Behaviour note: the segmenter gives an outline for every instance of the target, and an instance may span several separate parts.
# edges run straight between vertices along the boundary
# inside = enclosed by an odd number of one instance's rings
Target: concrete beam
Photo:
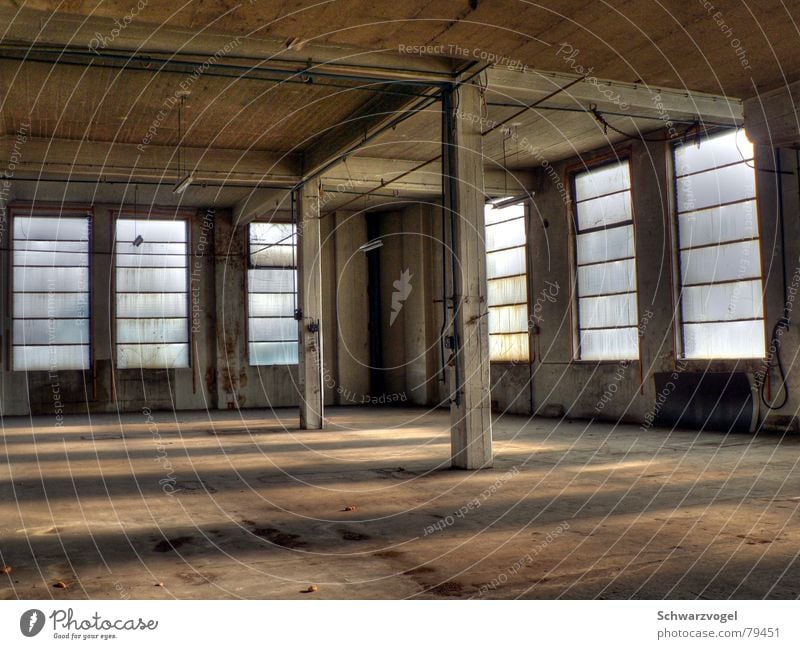
[[[256,219],[271,219],[278,220],[278,217],[291,217],[291,190],[283,189],[259,189],[249,192],[247,196],[234,206],[233,213],[233,221],[238,228]]]
[[[454,321],[451,336],[454,348],[451,360],[451,447],[453,468],[476,469],[491,467],[493,461],[491,411],[488,318],[484,210],[482,143],[480,125],[473,120],[453,118],[451,128],[445,127],[444,156],[445,160],[446,208],[453,222],[453,239],[451,244],[455,257],[453,284],[454,304]],[[459,87],[459,113],[480,114],[482,102],[480,88],[472,82]],[[453,107],[445,105],[444,111],[453,113]]]
[[[313,70],[331,74],[354,75],[369,79],[409,79],[436,82],[448,80],[453,68],[453,60],[441,57],[417,57],[389,52],[366,51],[353,47],[315,43],[294,43],[290,48],[285,40],[261,36],[257,30],[250,36],[210,25],[202,30],[179,28],[162,21],[147,8],[139,13],[120,30],[123,17],[112,7],[98,3],[85,13],[79,9],[50,11],[19,7],[0,7],[0,21],[4,26],[3,42],[10,45],[35,43],[39,47],[51,46],[57,50],[68,48],[114,53],[133,52],[148,54],[161,53],[178,62],[184,57],[197,57],[201,62],[233,43],[235,47],[234,53],[242,64],[284,69],[290,72],[305,70],[310,60]]]
[[[153,145],[141,146],[131,143],[84,141],[64,139],[30,138],[20,142],[16,135],[0,136],[0,153],[7,161],[15,147],[19,152],[19,163],[16,168],[16,175],[67,174],[72,177],[142,180],[158,180],[167,183],[179,180],[184,175],[178,171],[178,148]],[[248,184],[291,186],[299,180],[300,161],[298,156],[271,153],[262,151],[246,151],[197,147],[183,147],[184,166],[193,173],[196,183],[209,182],[221,182],[227,185]]]
[[[352,156],[348,158],[347,164],[338,164],[322,175],[323,188],[327,194],[333,194],[348,191],[370,191],[386,182],[385,189],[379,190],[385,193],[391,193],[396,190],[403,193],[408,192],[420,195],[439,196],[442,189],[442,175],[441,157],[421,167],[420,161],[371,157]],[[534,175],[529,171],[504,170],[492,163],[485,166],[484,171],[485,190],[488,197],[498,197],[506,193],[517,194],[532,187]]]
[[[595,79],[590,76],[547,100],[545,106],[586,107],[590,104],[596,104],[600,110],[660,117],[665,120],[701,118],[727,124],[740,124],[743,118],[743,107],[740,99],[678,89],[659,88],[642,85]],[[580,75],[530,70],[521,71],[497,67],[488,69],[487,101],[518,101],[528,105],[540,100],[580,78]]]
[[[321,429],[324,424],[324,412],[322,382],[323,371],[322,326],[322,270],[318,184],[312,182],[304,184],[298,192],[298,203],[297,208],[299,216],[298,235],[298,302],[303,315],[298,322],[299,332],[299,371],[300,427],[304,429]]]
[[[317,143],[312,145],[303,155],[303,179],[307,180],[315,177],[325,171],[339,156],[356,148],[369,140],[404,113],[411,110],[422,101],[419,96],[404,94],[377,94],[368,100],[350,117],[345,121],[320,133]],[[391,87],[396,93],[419,93],[419,87],[397,84]]]
[[[800,145],[800,100],[800,80],[744,100],[744,126],[751,141],[767,146],[776,147],[796,147]]]

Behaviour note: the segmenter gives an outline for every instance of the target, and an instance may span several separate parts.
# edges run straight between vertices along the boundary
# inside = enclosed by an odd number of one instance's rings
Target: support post
[[[450,380],[451,404],[451,442],[452,464],[454,468],[475,469],[492,467],[492,446],[489,347],[484,212],[485,203],[480,119],[475,118],[482,114],[481,98],[478,86],[472,83],[459,86],[458,114],[463,118],[456,118],[452,90],[443,92],[444,218],[450,219],[450,232],[453,260],[451,278],[453,315],[449,338],[452,349]]]
[[[322,289],[319,193],[317,181],[312,181],[303,185],[298,192],[298,305],[302,316],[298,319],[299,337],[299,373],[300,427],[304,429],[322,429],[324,422],[324,406],[322,384],[323,365],[322,344]]]

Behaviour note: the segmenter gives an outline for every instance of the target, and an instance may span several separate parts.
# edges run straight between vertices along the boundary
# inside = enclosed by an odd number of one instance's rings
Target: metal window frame
[[[676,320],[680,323],[675,329],[676,344],[675,349],[676,359],[689,362],[696,361],[703,362],[744,360],[753,361],[763,360],[767,355],[766,308],[764,297],[764,276],[763,267],[764,261],[761,248],[761,229],[756,172],[754,168],[754,195],[746,199],[740,199],[683,211],[678,210],[678,180],[696,175],[751,162],[755,166],[756,147],[752,158],[744,158],[738,161],[687,173],[678,173],[676,152],[680,146],[692,146],[696,142],[688,143],[675,142],[669,148],[669,168],[671,172],[672,227],[670,231],[674,233],[673,255],[676,274],[673,284]],[[684,288],[708,287],[757,280],[761,283],[762,307],[762,317],[714,321],[695,322],[686,320],[684,314]],[[715,248],[745,241],[757,241],[759,252],[759,260],[758,277],[748,277],[712,282],[684,284],[683,279],[682,252],[704,248]],[[686,339],[685,328],[686,324],[729,324],[750,321],[762,321],[765,355],[742,358],[730,356],[699,357],[686,355],[685,343]],[[757,233],[757,237],[681,248],[680,217],[684,215],[752,201],[754,206],[754,216]],[[739,129],[714,129],[705,133],[697,139],[700,142],[737,132]]]
[[[93,311],[93,285],[92,276],[94,212],[94,207],[80,204],[38,205],[34,203],[16,203],[8,207],[9,221],[7,291],[9,304],[8,308],[11,324],[11,329],[7,345],[6,369],[11,372],[89,372],[94,366],[95,354],[93,328],[94,324]],[[86,218],[88,223],[87,232],[87,266],[87,286],[85,291],[87,296],[87,312],[84,318],[53,318],[69,320],[88,320],[88,342],[89,356],[88,367],[79,369],[23,370],[14,367],[13,351],[15,346],[13,328],[16,320],[38,320],[42,318],[17,318],[14,312],[14,294],[13,285],[15,269],[14,261],[15,243],[15,221],[18,217],[39,218]],[[66,266],[62,268],[83,268],[83,266]],[[59,345],[66,346],[82,347],[85,345]],[[31,346],[51,347],[47,345],[24,345]]]
[[[634,358],[585,359],[582,354],[581,335],[582,331],[592,331],[639,328],[640,324],[639,309],[639,287],[638,258],[636,252],[636,215],[630,150],[626,149],[605,154],[581,164],[571,166],[568,170],[571,196],[570,205],[570,213],[572,225],[572,253],[575,261],[571,265],[574,272],[574,298],[573,303],[575,311],[574,323],[575,331],[573,338],[575,361],[597,363],[626,361],[635,362],[641,359],[641,345],[637,336],[637,352]],[[617,326],[597,328],[589,328],[581,326],[581,313],[580,302],[581,298],[593,298],[634,294],[636,301],[636,322],[632,325]],[[633,255],[584,264],[578,263],[578,236],[628,226],[632,228],[633,248]],[[632,261],[634,273],[634,290],[624,291],[581,296],[579,290],[579,269],[586,266],[594,266],[621,261]],[[585,229],[580,228],[578,217],[578,205],[593,200],[597,200],[606,196],[619,194],[625,192],[629,194],[631,219]],[[590,199],[577,200],[576,180],[578,175],[595,171],[603,168],[622,164],[628,165],[629,188],[596,196]]]

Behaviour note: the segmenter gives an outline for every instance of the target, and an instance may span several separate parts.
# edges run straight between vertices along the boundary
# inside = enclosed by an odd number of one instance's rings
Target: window
[[[699,145],[693,142],[676,146],[674,150],[675,184],[680,273],[681,338],[684,358],[762,358],[765,352],[761,265],[756,200],[753,146],[742,131],[728,131],[702,140]]]
[[[526,257],[526,230],[524,202],[511,205],[499,209],[488,203],[485,211],[489,319],[490,361],[529,361],[528,307]]]
[[[14,370],[84,370],[90,368],[89,262],[90,217],[85,214],[72,216],[31,214],[13,216],[13,252],[12,256],[13,280],[13,341],[12,364]]]
[[[582,360],[633,360],[639,358],[638,316],[634,234],[629,161],[625,160],[602,165],[573,175],[574,214],[576,229],[577,286],[579,345],[578,357]]]
[[[116,222],[115,251],[116,273],[116,364],[119,369],[140,368],[176,368],[189,367],[188,277],[187,259],[188,245],[187,222],[182,220],[166,220],[119,218]]]
[[[298,324],[294,317],[296,302],[297,273],[296,268],[296,234],[294,225],[282,223],[262,223],[256,222],[249,225],[248,311],[248,327],[249,361],[251,365],[281,365],[298,363]]]

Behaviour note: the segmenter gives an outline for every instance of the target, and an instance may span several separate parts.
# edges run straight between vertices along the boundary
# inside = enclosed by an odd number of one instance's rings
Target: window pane
[[[764,326],[763,320],[755,320],[725,323],[685,324],[683,328],[684,334],[684,350],[686,358],[761,358],[765,356]]]
[[[249,333],[251,342],[268,341],[293,341],[298,339],[298,322],[292,318],[249,318]]]
[[[524,219],[516,219],[511,221],[500,223],[486,227],[486,248],[488,252],[501,249],[525,245],[525,234]]]
[[[248,328],[249,360],[251,365],[294,364],[298,363],[298,322],[293,318],[296,306],[297,272],[295,267],[297,237],[293,223],[250,223],[249,233],[250,264],[257,267],[248,269]]]
[[[623,329],[612,329],[590,330],[581,331],[580,338],[580,351],[581,359],[588,360],[634,360],[638,358],[638,328],[625,328]]]
[[[13,345],[13,368],[18,371],[45,371],[68,370],[84,370],[89,368],[90,362],[90,345],[79,345],[61,346],[57,345],[45,346],[23,346]]]
[[[488,281],[488,305],[491,307],[500,305],[517,304],[527,304],[526,280],[524,276],[503,279],[493,280]]]
[[[582,328],[599,328],[631,325],[635,326],[638,321],[636,294],[632,293],[628,294],[587,298],[579,299],[580,323]]]
[[[250,363],[253,365],[293,365],[298,363],[298,342],[252,342],[249,346]]]
[[[689,322],[723,320],[737,320],[763,317],[763,304],[760,280],[739,282],[715,285],[707,285],[683,288],[681,297],[684,320]]]
[[[489,330],[490,334],[500,333],[521,332],[528,332],[528,322],[527,305],[519,305],[517,306],[509,306],[495,307],[489,311]]]
[[[685,248],[758,237],[758,231],[756,217],[756,200],[718,207],[707,210],[686,213],[679,216],[679,224],[680,244],[681,248]]]
[[[122,369],[138,369],[142,368],[161,369],[189,367],[189,343],[180,343],[178,344],[117,344],[117,368]]]
[[[630,181],[629,166],[626,160],[601,166],[575,175],[575,182],[576,200],[581,201],[595,197],[625,190],[630,188]]]
[[[490,360],[503,362],[518,361],[527,361],[529,357],[528,333],[523,334],[506,334],[490,335]]]
[[[487,276],[493,278],[514,275],[520,275],[526,273],[525,252],[525,247],[516,248],[487,254]]]
[[[629,226],[624,226],[577,235],[577,259],[579,265],[617,259],[634,257],[633,225]]]
[[[682,280],[684,284],[710,283],[724,281],[758,278],[761,274],[759,244],[757,240],[689,250],[685,251],[681,254]]]
[[[23,216],[15,215],[13,221],[14,238],[12,260],[13,313],[12,360],[14,370],[49,370],[88,369],[90,364],[89,275],[89,243],[90,221],[88,216],[75,217]]]
[[[630,194],[628,191],[595,199],[577,204],[578,222],[579,231],[631,220],[631,209]]]
[[[612,293],[631,292],[636,290],[634,260],[622,260],[578,268],[578,294],[582,297]]]
[[[484,217],[486,226],[503,221],[507,221],[516,218],[520,218],[524,217],[524,204],[521,202],[497,209],[490,205],[486,205]]]
[[[678,211],[682,212],[701,209],[730,202],[752,198],[755,194],[755,181],[754,170],[744,162],[736,165],[715,170],[706,171],[698,174],[677,179],[678,195]]]
[[[737,162],[743,159],[752,159],[754,154],[753,146],[747,138],[744,130],[741,129],[710,137],[702,141],[699,147],[694,142],[677,148],[675,153],[676,171],[677,175],[702,171]]]
[[[182,220],[136,219],[118,219],[116,223],[115,259],[116,267],[116,335],[117,367],[121,369],[149,368],[189,367],[188,279],[188,223]]]

